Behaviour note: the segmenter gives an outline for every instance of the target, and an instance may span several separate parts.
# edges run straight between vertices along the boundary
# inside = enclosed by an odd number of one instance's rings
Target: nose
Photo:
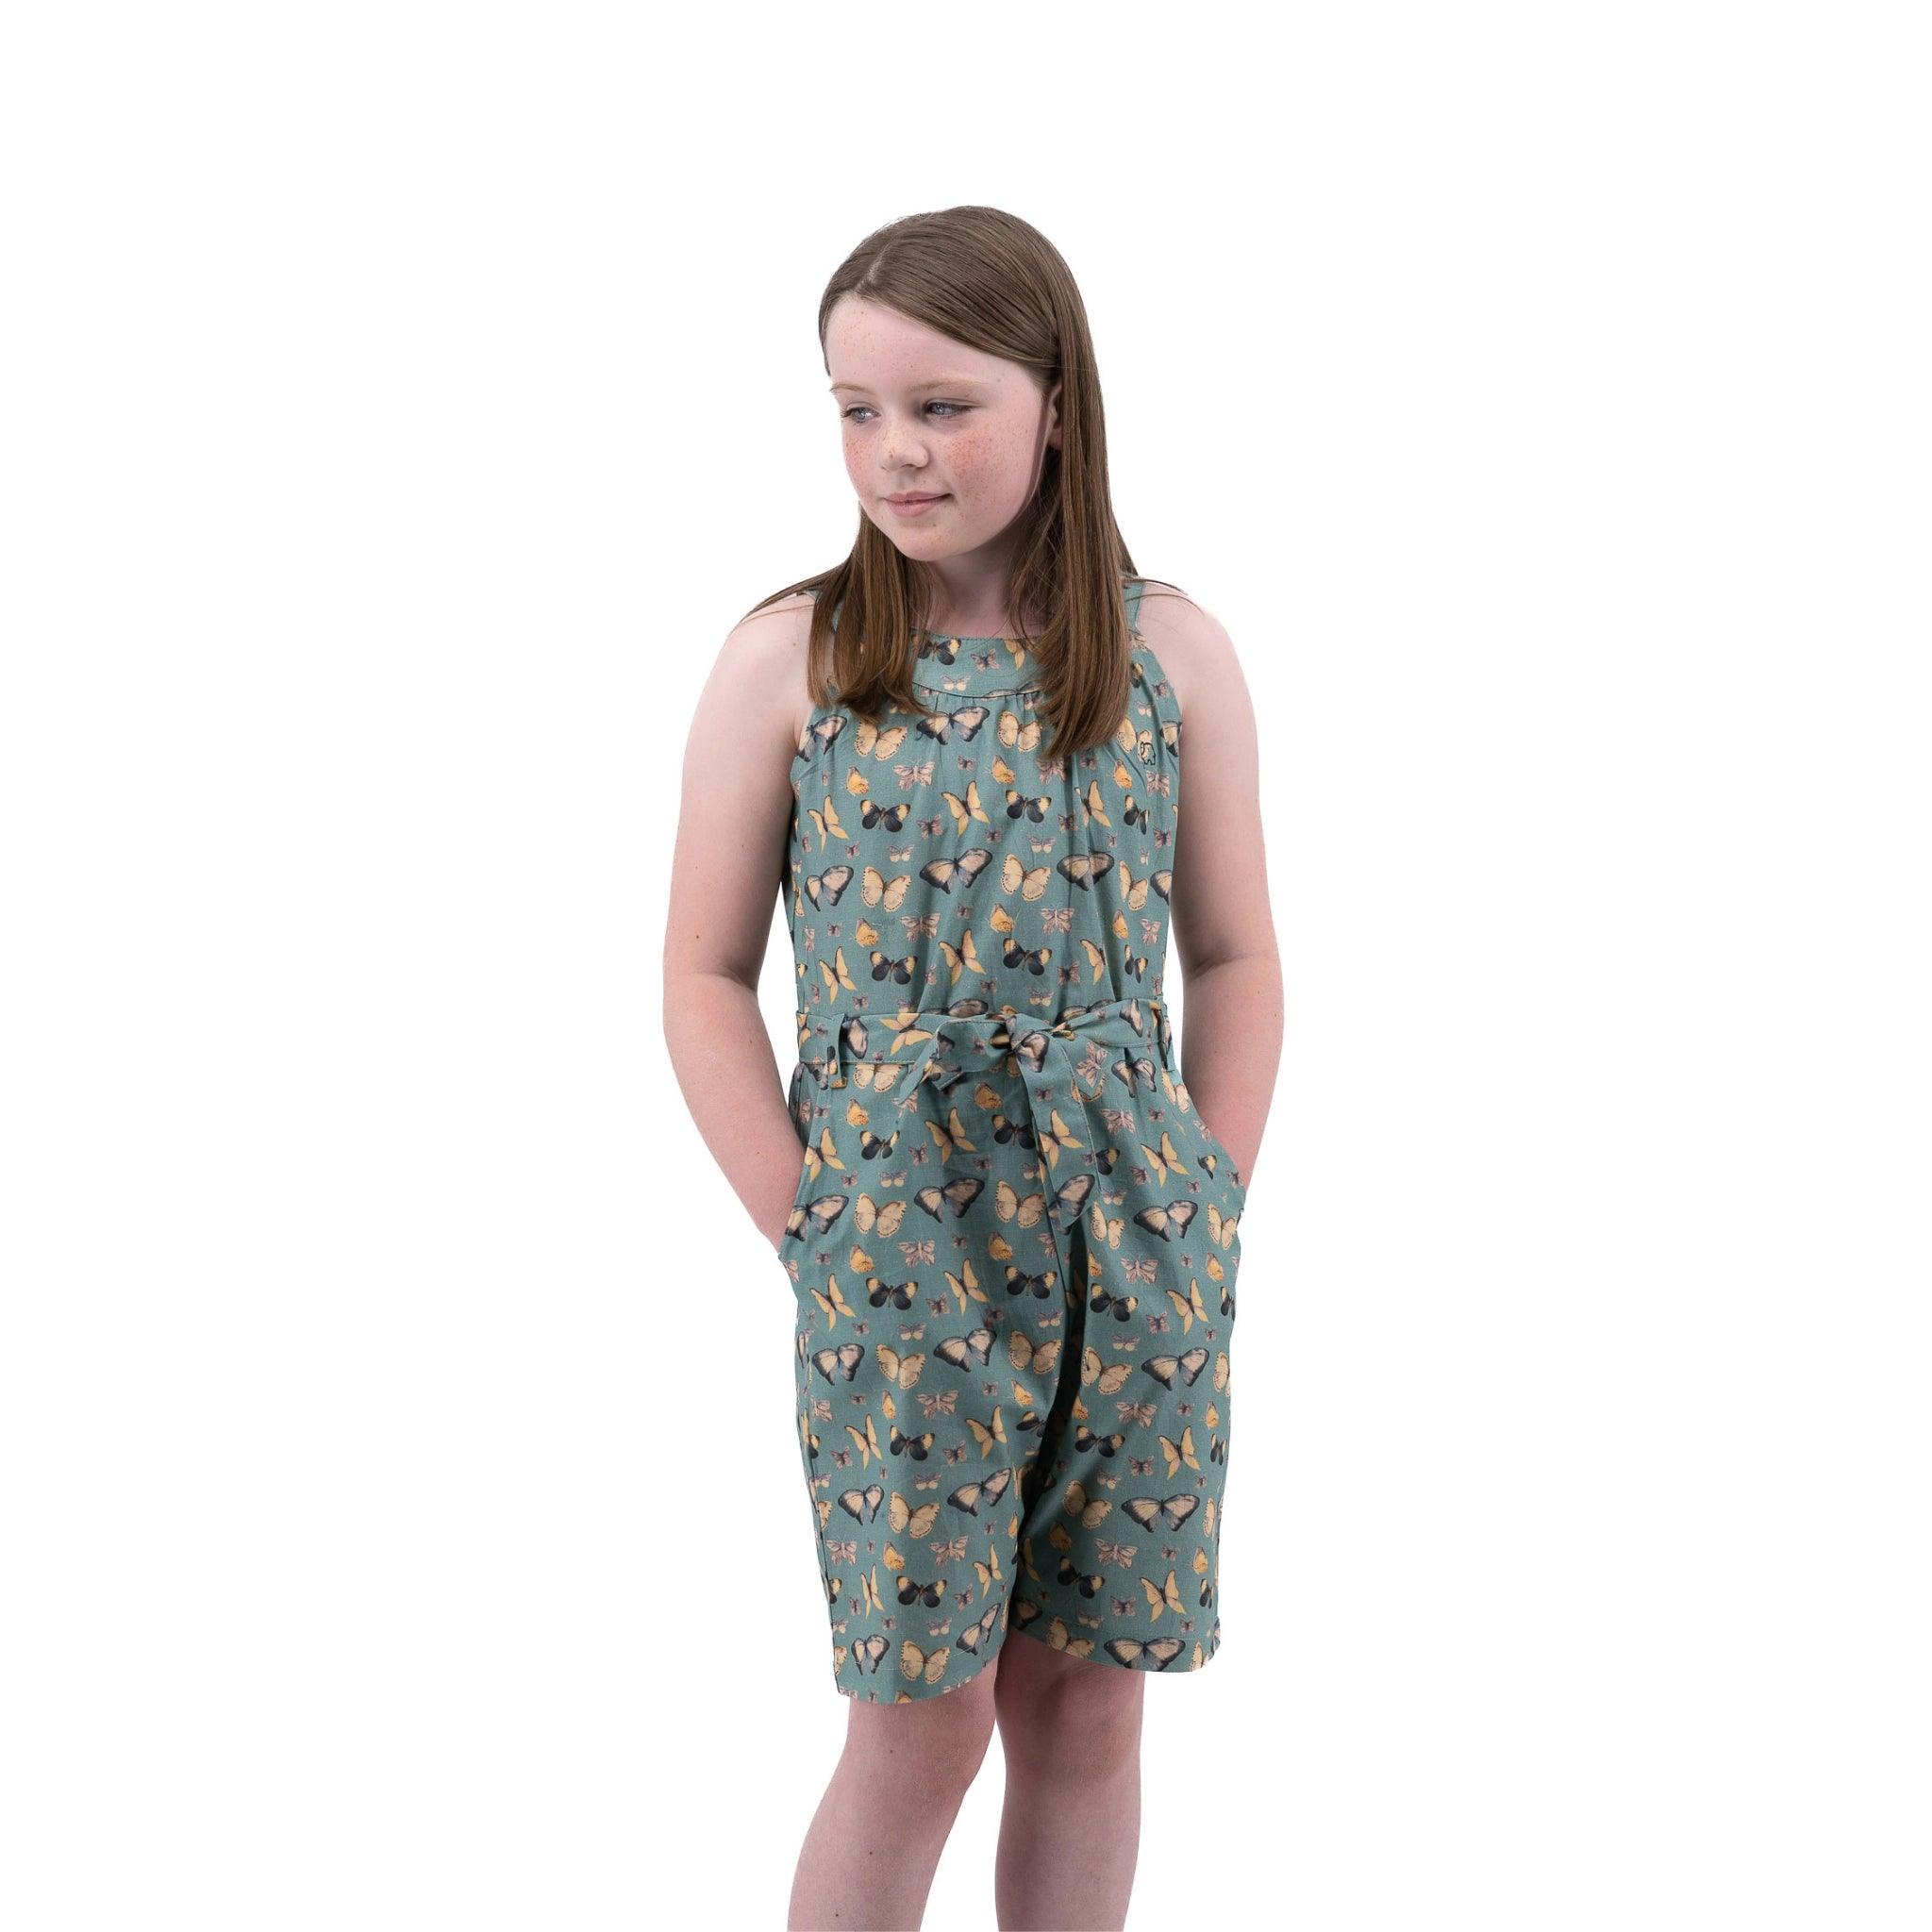
[[[924,488],[920,483],[899,480],[910,472],[923,469],[925,457],[924,434],[921,426],[909,419],[896,417],[889,419],[879,441],[879,462],[885,494]]]

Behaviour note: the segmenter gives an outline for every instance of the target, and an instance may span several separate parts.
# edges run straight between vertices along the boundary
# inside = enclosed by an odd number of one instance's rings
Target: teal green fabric
[[[1182,718],[1159,661],[1135,630],[1130,706],[1112,744],[1068,760],[1046,758],[1037,667],[1016,639],[927,639],[915,663],[916,709],[870,724],[832,704],[813,712],[791,768],[796,805],[788,865],[799,1038],[788,1098],[802,1140],[801,1173],[780,1254],[795,1292],[797,1424],[830,1622],[834,1684],[850,1696],[892,1702],[945,1694],[986,1669],[1014,1631],[1098,1664],[1171,1673],[1201,1668],[1219,1649],[1218,1562],[1229,1437],[1230,1355],[1244,1183],[1186,1094],[1162,991],[1181,771]],[[1140,581],[1126,583],[1129,625],[1137,623]]]

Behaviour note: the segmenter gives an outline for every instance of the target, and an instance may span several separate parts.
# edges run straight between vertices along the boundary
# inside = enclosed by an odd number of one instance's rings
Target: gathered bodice
[[[845,1018],[936,1008],[1051,1019],[1131,996],[1161,997],[1179,787],[1181,713],[1161,664],[1134,629],[1129,706],[1111,741],[1066,759],[1042,754],[1044,692],[1026,645],[1011,639],[927,639],[913,667],[914,710],[892,709],[875,725],[832,703],[813,711],[791,763],[794,811],[788,864],[801,1059],[828,1055]],[[1141,582],[1129,581],[1129,628],[1137,616]]]

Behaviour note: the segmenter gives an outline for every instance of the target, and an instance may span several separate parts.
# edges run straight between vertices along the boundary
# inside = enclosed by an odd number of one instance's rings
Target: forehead
[[[835,305],[826,327],[826,362],[832,393],[859,390],[914,394],[924,391],[970,387],[997,388],[1015,367],[1001,358],[972,348],[922,323],[881,305],[849,295]]]

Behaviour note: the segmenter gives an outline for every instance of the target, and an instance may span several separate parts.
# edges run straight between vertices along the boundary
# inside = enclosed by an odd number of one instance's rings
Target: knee
[[[1144,1684],[1134,1673],[1091,1665],[1043,1684],[1031,1684],[1000,1701],[997,1716],[1008,1772],[1063,1774],[1075,1763],[1090,1775],[1101,1775],[1139,1760]]]
[[[962,1798],[982,1766],[995,1727],[991,1672],[972,1683],[940,1696],[905,1703],[856,1704],[851,1713],[844,1751],[848,1762],[865,1779],[895,1793],[911,1787],[937,1797]]]

